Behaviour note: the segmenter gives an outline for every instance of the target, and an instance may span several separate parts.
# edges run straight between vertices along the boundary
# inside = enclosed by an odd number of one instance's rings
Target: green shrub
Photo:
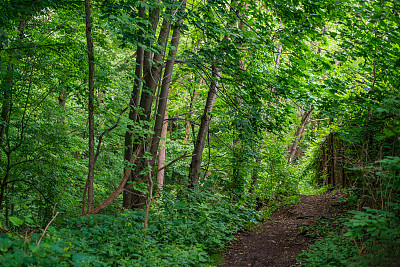
[[[326,235],[321,237],[315,244],[311,245],[309,250],[302,253],[298,258],[303,266],[395,266],[400,250],[400,219],[395,213],[364,207],[365,211],[349,211],[354,215],[343,222],[344,230],[342,234],[331,232]]]
[[[26,240],[10,235],[2,234],[0,238],[1,266],[54,266],[59,265],[94,266],[201,266],[206,264],[210,254],[219,251],[226,243],[231,241],[234,233],[243,229],[250,223],[256,223],[259,216],[256,212],[229,202],[222,197],[203,192],[179,194],[173,194],[165,192],[162,198],[152,207],[148,228],[145,233],[143,226],[144,211],[127,211],[119,216],[101,215],[73,218],[69,219],[66,226],[60,230],[50,226],[39,247],[36,246],[41,234],[33,234]]]

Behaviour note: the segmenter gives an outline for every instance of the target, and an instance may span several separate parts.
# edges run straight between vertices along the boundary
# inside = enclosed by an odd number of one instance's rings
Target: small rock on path
[[[343,211],[338,207],[337,201],[341,196],[341,194],[326,193],[321,195],[302,195],[300,203],[289,208],[285,208],[279,211],[273,216],[271,221],[267,221],[257,226],[255,230],[240,233],[236,236],[236,240],[229,246],[223,255],[225,263],[221,266],[272,266],[276,267],[281,266],[296,266],[300,265],[296,261],[296,256],[309,247],[310,239],[305,235],[299,233],[299,227],[304,226],[314,221],[320,217],[332,218],[338,215]]]

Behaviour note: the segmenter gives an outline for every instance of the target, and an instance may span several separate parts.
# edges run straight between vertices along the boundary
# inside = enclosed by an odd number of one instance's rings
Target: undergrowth
[[[302,266],[399,266],[400,260],[400,220],[398,214],[400,206],[396,205],[397,207],[391,212],[364,207],[363,211],[348,211],[352,215],[336,221],[337,225],[333,228],[328,225],[326,221],[317,220],[315,225],[310,226],[310,237],[317,239],[315,243],[311,245],[309,250],[305,251],[297,257]]]
[[[153,206],[147,231],[143,228],[144,210],[127,211],[119,216],[99,215],[84,217],[70,218],[64,227],[57,229],[51,226],[47,230],[45,237],[38,248],[36,245],[42,233],[34,233],[29,236],[25,236],[9,233],[0,235],[0,266],[50,266],[63,265],[86,266],[205,266],[209,260],[209,256],[217,252],[233,239],[233,234],[257,222],[260,218],[260,213],[231,202],[223,197],[204,192],[177,194],[164,192],[162,198]]]

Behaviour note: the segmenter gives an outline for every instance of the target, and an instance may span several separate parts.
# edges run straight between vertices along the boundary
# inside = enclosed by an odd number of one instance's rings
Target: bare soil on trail
[[[333,218],[343,213],[343,208],[336,202],[342,195],[339,193],[334,194],[330,193],[319,195],[301,195],[301,202],[291,207],[283,208],[274,214],[271,220],[264,222],[257,226],[255,230],[240,233],[236,236],[236,240],[229,246],[223,254],[224,262],[223,266],[296,266],[300,265],[296,261],[296,256],[309,247],[313,240],[301,227],[309,224],[320,218],[324,218],[328,219]]]

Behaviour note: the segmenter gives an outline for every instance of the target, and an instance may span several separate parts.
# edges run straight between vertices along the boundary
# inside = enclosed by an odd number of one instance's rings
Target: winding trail
[[[306,235],[306,231],[301,231],[300,227],[308,224],[321,217],[329,219],[334,217],[343,212],[337,201],[341,196],[341,194],[326,193],[321,195],[302,195],[300,203],[288,208],[282,209],[275,214],[270,221],[267,221],[257,226],[255,230],[240,233],[236,236],[236,240],[229,246],[223,255],[224,259],[224,266],[300,266],[296,261],[296,256],[302,252],[302,250],[307,249],[312,239]]]

